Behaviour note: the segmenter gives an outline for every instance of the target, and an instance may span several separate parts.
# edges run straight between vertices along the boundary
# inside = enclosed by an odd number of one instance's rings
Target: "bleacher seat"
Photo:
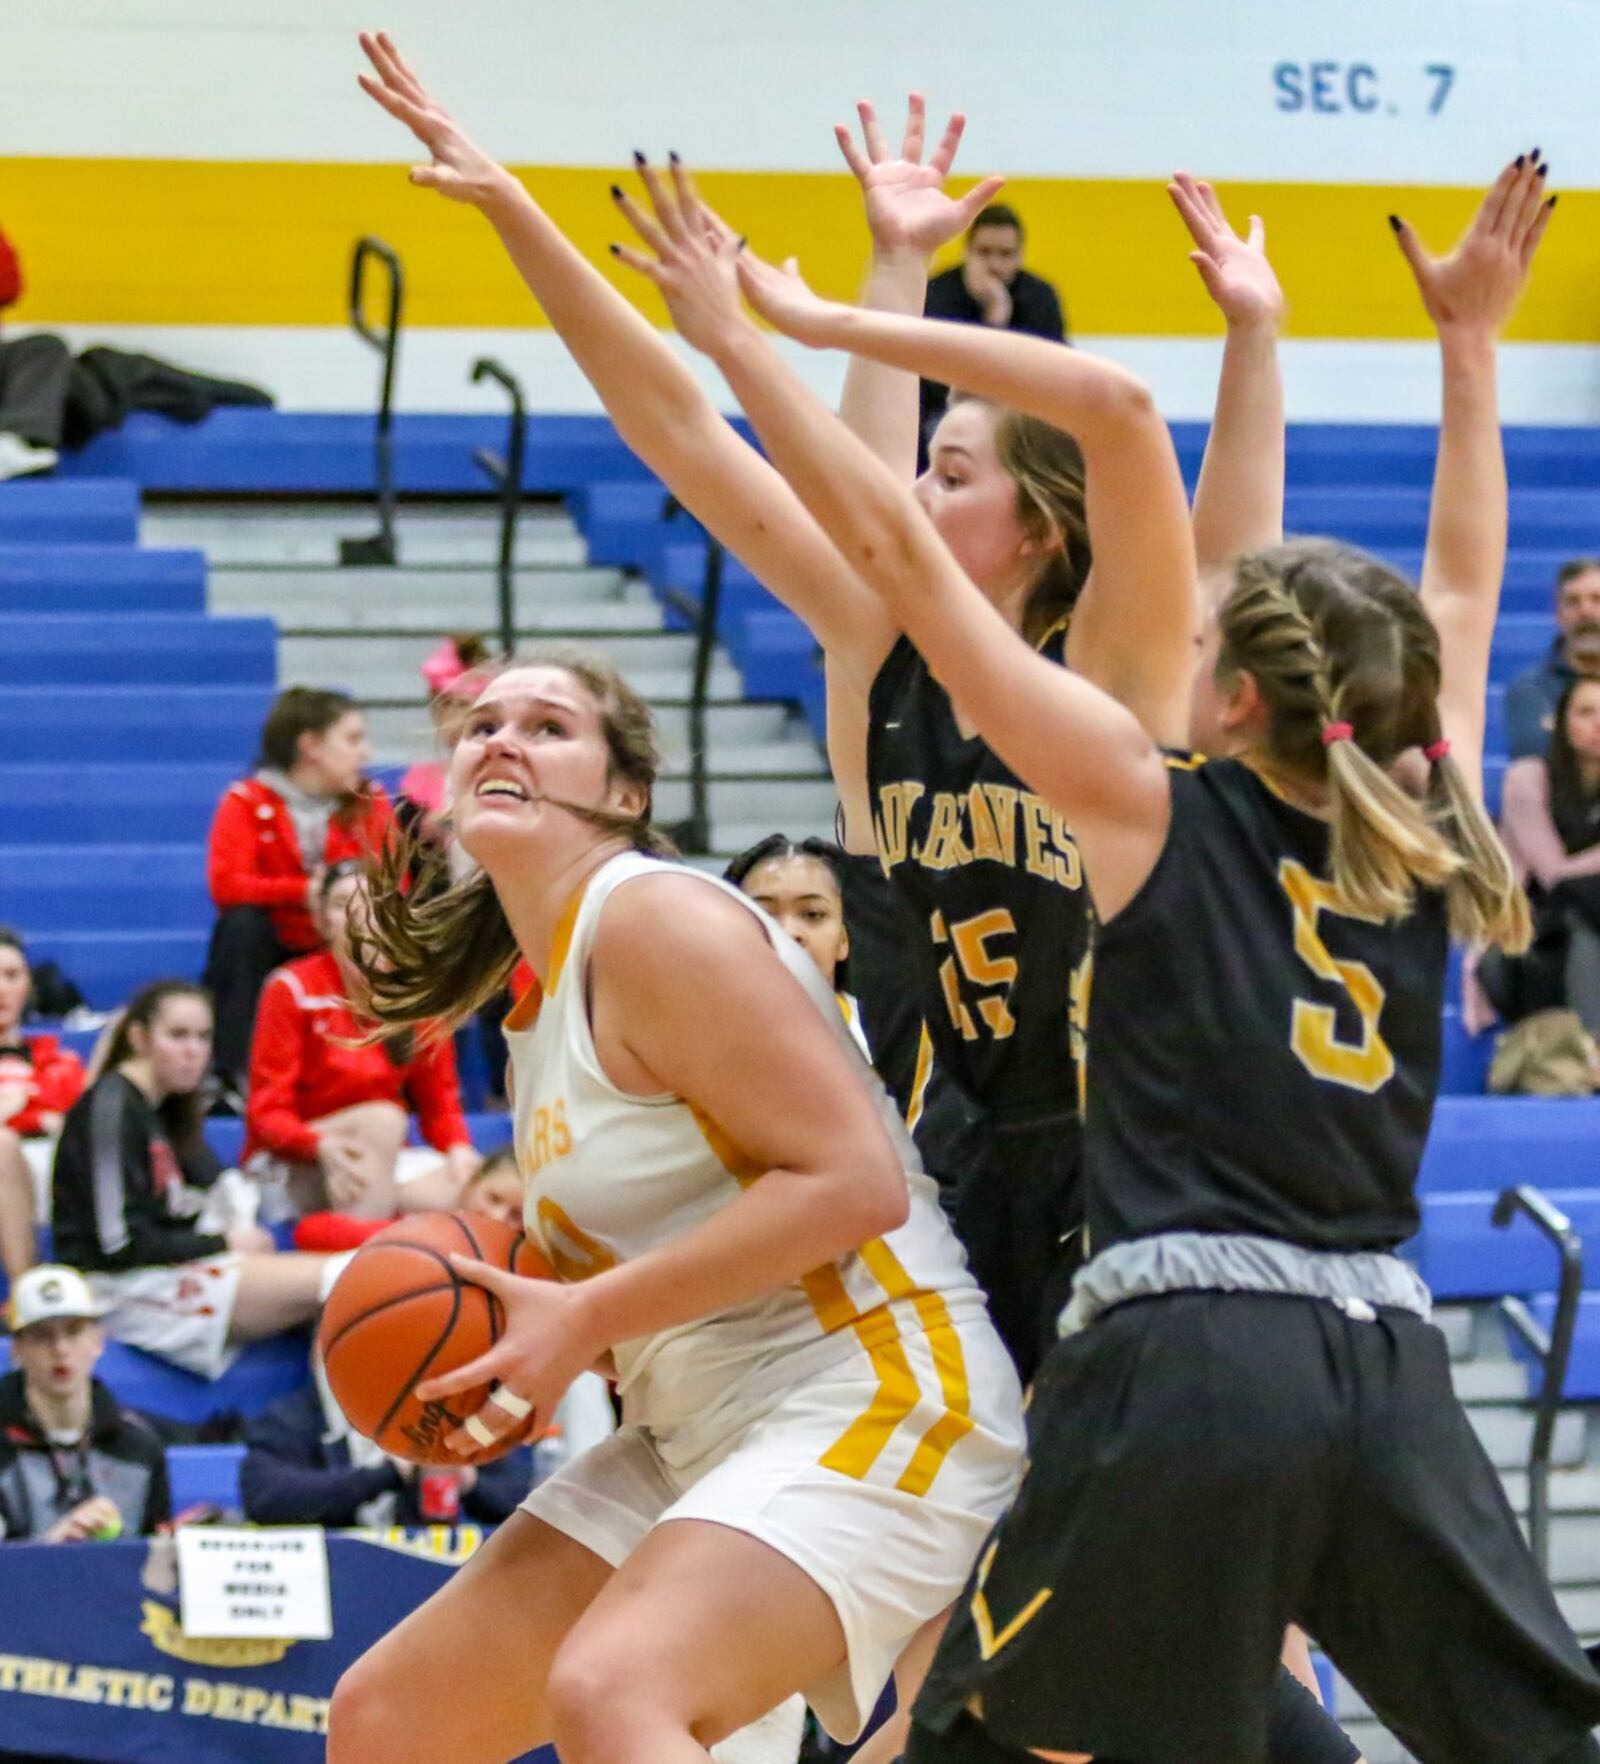
[[[202,974],[209,937],[209,922],[196,927],[173,930],[104,931],[82,930],[43,932],[29,939],[30,954],[35,961],[55,960],[78,986],[92,1010],[111,1011],[127,1001],[142,986],[154,980],[170,978],[198,980]],[[115,863],[114,849],[105,861]]]
[[[1563,1393],[1568,1402],[1600,1402],[1600,1292],[1585,1291],[1581,1296]],[[1532,1314],[1547,1330],[1552,1326],[1556,1305],[1556,1296],[1552,1291],[1535,1295],[1528,1305]],[[1537,1385],[1538,1370],[1534,1357],[1521,1337],[1508,1327],[1506,1336],[1515,1356],[1534,1371]]]
[[[213,913],[206,882],[204,846],[192,844],[136,844],[131,842],[103,850],[93,845],[0,845],[0,922],[26,925],[32,938],[93,924],[102,932],[208,927]],[[130,816],[124,823],[124,834],[144,831]]]
[[[169,1445],[166,1455],[171,1491],[172,1509],[175,1515],[190,1507],[202,1504],[216,1506],[231,1515],[241,1512],[240,1471],[247,1450],[241,1443]]]
[[[1419,1193],[1494,1191],[1526,1182],[1546,1188],[1570,1184],[1575,1175],[1591,1171],[1600,1183],[1600,1099],[1446,1096],[1439,1099],[1419,1179]]]
[[[1430,1193],[1420,1196],[1423,1226],[1408,1253],[1437,1299],[1447,1301],[1485,1299],[1507,1294],[1531,1295],[1551,1287],[1560,1273],[1554,1247],[1520,1212],[1506,1229],[1495,1228],[1490,1218],[1500,1189]],[[1600,1186],[1585,1188],[1538,1185],[1553,1204],[1566,1214],[1585,1241],[1586,1261],[1595,1276],[1600,1279]],[[1567,1177],[1583,1173],[1569,1168]]]
[[[220,797],[244,769],[240,764],[214,762],[197,764],[174,763],[151,766],[108,764],[0,764],[0,841],[6,845],[113,846],[132,838],[153,844],[203,846]],[[0,891],[7,874],[0,859]],[[115,861],[108,852],[100,863]]]
[[[8,678],[36,687],[85,688],[111,685],[175,688],[207,685],[224,678],[234,686],[274,687],[277,674],[277,630],[272,619],[178,614],[139,614],[113,618],[19,613],[4,619]],[[169,700],[173,722],[183,722],[181,703]],[[58,720],[70,720],[74,710],[70,702],[61,705]]]
[[[204,614],[206,603],[206,560],[203,552],[193,549],[142,549],[133,545],[93,544],[0,544],[0,615],[33,612],[85,615],[112,613]]]
[[[16,686],[10,674],[0,688],[0,764],[63,762],[156,765],[225,761],[244,771],[274,694],[271,685],[187,687],[180,702],[169,689],[150,686],[113,686],[94,690],[92,719],[65,717],[60,687]]]
[[[13,480],[0,484],[0,544],[101,545],[123,545],[137,542],[140,506],[139,490],[133,482],[92,476],[76,482],[31,479]]]
[[[242,1152],[245,1132],[244,1120],[233,1117],[212,1117],[205,1122],[205,1136],[208,1145],[225,1166],[237,1166]],[[466,1114],[467,1125],[474,1144],[485,1154],[511,1142],[514,1124],[511,1116],[503,1111]],[[415,1146],[422,1143],[414,1117],[410,1124],[408,1143]]]

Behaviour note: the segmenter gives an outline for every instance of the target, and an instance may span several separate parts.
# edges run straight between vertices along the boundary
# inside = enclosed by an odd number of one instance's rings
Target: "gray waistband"
[[[1427,1319],[1432,1309],[1431,1293],[1416,1271],[1399,1257],[1383,1252],[1316,1252],[1280,1240],[1249,1236],[1176,1232],[1119,1243],[1095,1256],[1074,1278],[1073,1295],[1059,1318],[1059,1335],[1076,1334],[1106,1310],[1134,1299],[1191,1290],[1261,1293],[1322,1299],[1349,1311],[1353,1306],[1400,1308]]]

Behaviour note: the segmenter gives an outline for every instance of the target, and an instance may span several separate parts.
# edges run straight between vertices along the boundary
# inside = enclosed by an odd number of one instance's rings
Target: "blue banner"
[[[0,1545],[0,1751],[140,1764],[323,1764],[329,1699],[341,1671],[433,1592],[482,1539],[476,1527],[388,1533],[329,1533],[328,1546],[334,1633],[330,1641],[198,1640],[183,1636],[178,1615],[176,1545],[171,1538],[50,1546],[17,1542]],[[529,1753],[525,1764],[556,1764],[553,1750]]]

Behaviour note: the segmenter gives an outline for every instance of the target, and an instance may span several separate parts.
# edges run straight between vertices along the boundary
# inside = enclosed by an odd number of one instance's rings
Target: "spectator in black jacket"
[[[329,1527],[414,1525],[457,1517],[423,1499],[444,1494],[463,1520],[495,1525],[508,1518],[531,1488],[534,1472],[532,1451],[525,1446],[485,1466],[432,1469],[398,1462],[352,1429],[320,1374],[316,1382],[277,1400],[245,1427],[247,1451],[241,1470],[241,1492],[246,1518],[261,1524],[317,1524]]]
[[[129,1004],[110,1041],[103,1074],[68,1112],[57,1147],[53,1186],[54,1246],[59,1257],[86,1271],[110,1335],[212,1379],[226,1369],[241,1342],[273,1335],[311,1321],[340,1264],[335,1257],[276,1252],[272,1236],[253,1222],[254,1188],[237,1175],[219,1184],[219,1165],[202,1138],[198,1093],[211,1055],[212,1013],[208,995],[190,982],[162,981],[146,988]]]
[[[1012,330],[1064,342],[1068,337],[1065,314],[1055,286],[1021,267],[1026,232],[1019,217],[1008,205],[996,203],[981,210],[969,229],[963,261],[929,280],[924,316]],[[948,387],[926,379],[922,383],[922,432],[925,439],[947,405]]]
[[[43,1264],[22,1275],[13,1288],[8,1314],[16,1369],[0,1378],[0,1536],[14,1540],[69,1542],[151,1532],[170,1518],[170,1490],[162,1442],[144,1422],[124,1410],[92,1372],[105,1344],[89,1284],[71,1268]]]

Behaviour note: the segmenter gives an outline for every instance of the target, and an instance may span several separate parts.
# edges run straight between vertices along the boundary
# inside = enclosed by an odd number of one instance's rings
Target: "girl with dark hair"
[[[838,1000],[847,1024],[864,1052],[870,1053],[857,1002],[847,988],[851,941],[844,914],[842,866],[844,855],[836,845],[813,836],[797,841],[775,832],[735,857],[724,870],[724,878],[762,906],[771,919],[809,955]]]
[[[1097,908],[1084,1154],[1090,1259],[1034,1391],[1029,1477],[979,1564],[919,1701],[911,1760],[1082,1759],[1223,1764],[1264,1755],[1271,1676],[1286,1622],[1302,1622],[1423,1764],[1599,1760],[1600,1682],[1566,1625],[1455,1395],[1425,1289],[1394,1250],[1416,1231],[1415,1182],[1438,1076],[1449,933],[1521,947],[1528,908],[1480,800],[1485,687],[1504,559],[1507,497],[1495,395],[1495,338],[1514,309],[1551,210],[1537,156],[1521,156],[1497,181],[1455,254],[1435,261],[1404,222],[1392,222],[1442,346],[1444,409],[1421,596],[1372,558],[1325,540],[1278,546],[1239,560],[1207,638],[1194,699],[1194,738],[1209,757],[1166,755],[1128,711],[1086,680],[1039,663],[971,586],[903,487],[856,448],[730,300],[710,344],[770,452],[842,551],[898,611],[963,709],[1075,829]],[[1118,430],[1144,436],[1144,518],[1152,568],[1189,573],[1183,488],[1169,437],[1146,389],[1113,364],[996,334],[976,343],[1016,379],[1051,380],[1095,469],[1096,441]],[[967,360],[943,328],[832,306],[701,223],[685,186],[684,275],[742,287],[769,321],[814,346],[840,346],[961,382]],[[1426,784],[1419,798],[1398,780],[1416,768]]]
[[[53,1184],[53,1230],[56,1257],[88,1275],[109,1334],[207,1378],[220,1376],[241,1344],[304,1324],[313,1317],[337,1267],[328,1257],[275,1252],[272,1237],[253,1222],[224,1222],[230,1209],[210,1202],[230,1191],[218,1188],[221,1167],[203,1139],[199,1092],[212,1052],[212,1011],[206,992],[188,981],[161,981],[145,987],[128,1005],[111,1033],[101,1074],[67,1114],[56,1153]]]
[[[84,1083],[83,1068],[76,1054],[48,1034],[24,1034],[21,1027],[31,990],[31,972],[21,935],[7,927],[0,927],[0,1267],[11,1282],[35,1261],[36,1188],[25,1142],[52,1138],[59,1130],[65,1114],[81,1093]]]
[[[285,1191],[292,1210],[303,1215],[328,1210],[368,1225],[388,1221],[396,1212],[451,1208],[479,1163],[461,1110],[453,1043],[404,1033],[371,1039],[372,1024],[358,1017],[351,994],[359,984],[351,948],[369,914],[370,888],[362,864],[345,859],[323,873],[317,895],[317,922],[327,947],[275,970],[263,989],[252,1046],[244,1160],[248,1173]],[[426,1142],[442,1159],[402,1180],[400,1168],[413,1109]],[[332,1238],[322,1237],[317,1246],[332,1247]]]
[[[361,709],[343,692],[292,686],[278,695],[263,726],[255,775],[231,785],[219,804],[210,833],[207,876],[218,915],[208,955],[205,980],[217,1004],[216,1064],[226,1090],[241,1093],[260,988],[273,968],[321,943],[311,912],[320,876],[333,862],[366,856],[381,845],[393,827],[393,812],[384,789],[363,776],[372,754]]]
[[[1600,677],[1579,676],[1568,684],[1558,704],[1547,757],[1515,760],[1506,771],[1502,802],[1502,830],[1520,878],[1531,890],[1538,929],[1537,949],[1522,966],[1507,963],[1503,976],[1520,975],[1524,997],[1505,999],[1517,1015],[1542,1006],[1566,1007],[1577,1013],[1591,1033],[1600,1033]],[[1542,976],[1549,996],[1535,996]]]

